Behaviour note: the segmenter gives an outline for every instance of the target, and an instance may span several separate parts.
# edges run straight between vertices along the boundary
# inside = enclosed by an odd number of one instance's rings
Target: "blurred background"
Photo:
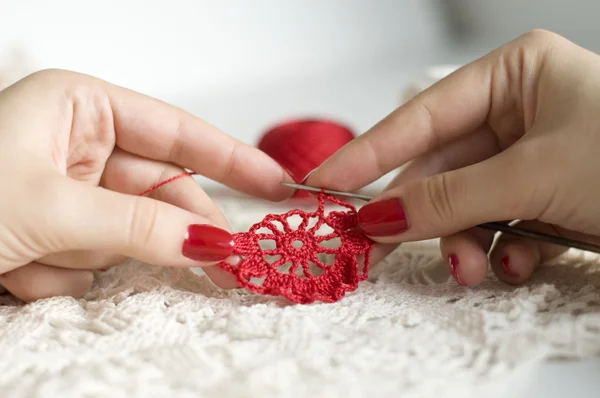
[[[594,51],[600,50],[600,27],[596,18],[600,11],[600,2],[593,0],[566,1],[552,0],[514,0],[492,1],[470,0],[215,0],[106,0],[99,2],[72,0],[0,0],[0,88],[37,69],[56,67],[87,73],[153,96],[182,107],[246,142],[254,144],[266,128],[285,119],[306,116],[320,116],[339,120],[361,133],[398,106],[409,85],[429,85],[428,68],[437,65],[461,65],[534,28],[553,30]]]

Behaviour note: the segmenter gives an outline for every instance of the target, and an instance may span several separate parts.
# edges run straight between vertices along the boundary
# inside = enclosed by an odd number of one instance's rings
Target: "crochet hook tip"
[[[326,189],[300,184],[295,183],[281,182],[280,184],[287,187],[302,190],[315,192],[319,192],[323,191],[327,194],[348,197],[362,200],[369,201],[373,199],[373,197],[366,195],[356,194],[338,191]]]

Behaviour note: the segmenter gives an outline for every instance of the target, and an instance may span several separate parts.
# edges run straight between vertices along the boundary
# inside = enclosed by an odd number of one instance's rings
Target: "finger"
[[[407,183],[438,174],[468,166],[482,161],[491,157],[499,153],[501,149],[496,136],[489,126],[485,125],[471,133],[456,139],[412,161],[403,168],[400,172],[388,185],[385,190],[387,190]]]
[[[24,229],[29,235],[26,240],[34,246],[28,249],[42,257],[51,253],[78,250],[91,250],[118,254],[134,258],[140,261],[161,266],[187,267],[212,265],[231,256],[233,249],[233,240],[230,233],[211,224],[209,219],[173,205],[150,198],[124,194],[75,182],[64,176],[52,174],[41,177],[43,196],[39,198],[40,204],[23,217]],[[53,232],[50,236],[41,226],[50,226]]]
[[[258,149],[229,136],[203,121],[181,111],[135,93],[119,89],[112,102],[117,136],[117,145],[127,151],[146,157],[177,164],[218,182],[251,195],[273,200],[284,200],[292,194],[290,189],[280,185],[282,181],[292,182],[291,178],[277,162]],[[139,118],[138,115],[152,113],[156,118]]]
[[[499,279],[511,284],[517,285],[526,282],[540,265],[562,254],[569,249],[566,247],[530,239],[516,237],[508,234],[502,234],[498,240],[490,255],[491,266]],[[600,238],[577,232],[567,230],[537,221],[524,221],[519,223],[520,227],[530,230],[596,244],[600,243]]]
[[[33,262],[22,267],[17,268],[7,273],[0,275],[0,283],[13,295],[26,302],[30,302],[46,298],[58,296],[71,296],[76,298],[80,298],[91,288],[93,281],[93,271],[85,270],[58,268],[45,265]]]
[[[109,158],[100,182],[100,185],[113,191],[131,195],[138,195],[146,189],[170,178],[181,174],[184,170],[176,165],[138,156],[116,148]],[[162,201],[203,216],[219,227],[229,230],[230,226],[224,215],[196,181],[191,176],[177,179],[150,192],[147,197]]]
[[[103,269],[118,265],[125,261],[125,257],[121,255],[117,254],[99,252],[99,251],[74,250],[73,251],[54,253],[43,257],[37,260],[37,263],[49,266],[65,268],[82,269],[86,269],[90,270],[95,269]]]
[[[345,146],[330,158],[308,178],[307,184],[345,191],[353,191],[372,182],[409,161],[414,159],[459,137],[472,132],[487,122],[492,115],[492,107],[514,107],[513,103],[504,103],[522,96],[521,67],[526,63],[531,70],[544,63],[538,61],[553,38],[535,33],[526,35],[459,69],[422,92],[410,101],[394,111],[364,134]],[[536,45],[525,48],[532,39]],[[535,76],[534,70],[527,71]]]
[[[418,95],[413,99],[393,112],[365,133],[342,148],[310,175],[307,184],[345,191],[353,191],[372,182],[409,161],[418,157],[468,132],[472,132],[484,123],[490,108],[490,88],[492,63],[490,58],[483,58],[455,72]]]
[[[100,184],[114,191],[134,195],[159,182],[180,174],[183,170],[175,165],[140,157],[116,148],[108,161]],[[149,193],[149,197],[165,202],[207,218],[214,225],[231,232],[231,228],[224,215],[200,186],[193,178],[180,178]],[[204,273],[218,286],[222,288],[234,288],[238,286],[235,276],[219,267],[210,265],[203,268]]]
[[[0,121],[16,138],[23,129],[23,114],[27,114],[34,105],[43,113],[30,120],[26,127],[28,131],[44,131],[48,121],[60,121],[60,129],[70,129],[73,120],[81,119],[98,118],[94,123],[100,128],[107,126],[106,140],[115,139],[117,147],[144,157],[175,164],[252,195],[272,200],[282,200],[292,195],[294,190],[280,185],[282,181],[293,181],[278,163],[261,151],[229,136],[202,120],[176,107],[87,75],[58,70],[48,70],[35,73],[10,88],[13,95],[2,98],[8,102],[3,110]],[[48,139],[42,136],[35,150],[41,153],[47,153]]]
[[[440,148],[413,161],[398,174],[387,186],[384,191],[390,190],[410,182],[419,180],[440,173],[470,165],[486,159],[498,153],[499,149],[495,135],[488,126],[485,126]],[[373,256],[373,264],[376,264],[394,250],[396,249],[397,245],[389,244],[377,244],[374,249]]]
[[[456,282],[463,286],[475,286],[480,284],[486,276],[489,264],[488,257],[488,252],[494,240],[494,232],[477,228],[473,228],[440,239],[440,247],[443,258],[446,259],[452,275]]]
[[[116,135],[116,145],[127,151],[145,157],[176,164],[251,195],[273,200],[282,200],[288,198],[293,191],[279,184],[283,181],[293,182],[280,165],[265,153],[228,135],[206,122],[180,109],[139,93],[116,86],[105,84],[109,92]]]
[[[511,148],[483,162],[463,168],[409,183],[385,192],[379,197],[359,210],[359,222],[361,229],[375,240],[383,243],[402,242],[446,236],[468,229],[484,222],[517,219],[533,219],[546,205],[545,198],[550,197],[546,187],[554,187],[551,175],[530,177],[529,162],[536,162],[535,158],[523,155],[520,150]]]

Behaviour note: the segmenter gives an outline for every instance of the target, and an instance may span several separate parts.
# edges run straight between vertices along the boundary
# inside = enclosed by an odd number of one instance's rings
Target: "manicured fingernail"
[[[370,203],[364,206],[358,211],[358,218],[359,226],[366,235],[373,236],[392,236],[403,232],[408,229],[408,221],[404,209],[400,200],[395,198]]]
[[[519,274],[513,270],[510,266],[510,261],[509,256],[504,256],[501,260],[501,265],[503,270],[507,275],[515,277],[519,277]]]
[[[194,260],[208,262],[226,260],[233,252],[234,244],[232,235],[228,232],[219,228],[209,225],[197,224],[189,225],[182,248],[182,253],[184,256]]]
[[[462,286],[467,286],[462,281],[458,273],[458,268],[460,263],[458,257],[454,254],[450,254],[448,258],[448,262],[451,268],[451,272],[455,280]]]

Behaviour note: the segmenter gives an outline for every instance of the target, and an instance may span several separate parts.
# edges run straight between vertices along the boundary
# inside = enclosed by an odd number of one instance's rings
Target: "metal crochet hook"
[[[491,222],[477,225],[478,228],[489,230],[497,231],[513,235],[542,241],[553,244],[582,250],[600,254],[600,246],[593,244],[574,240],[525,229],[515,226],[494,222]],[[326,189],[299,184],[282,182],[281,185],[292,188],[307,191],[318,192],[322,191],[327,194],[353,198],[368,201],[374,199],[371,196],[344,192]]]

